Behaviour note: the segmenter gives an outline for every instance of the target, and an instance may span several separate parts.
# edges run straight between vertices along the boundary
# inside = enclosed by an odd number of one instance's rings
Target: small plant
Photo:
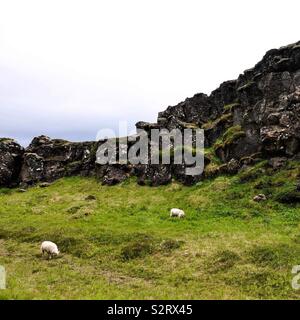
[[[4,195],[8,195],[12,193],[12,189],[6,188],[0,188],[0,195],[3,194]]]
[[[224,114],[220,117],[213,121],[208,122],[202,125],[202,129],[207,130],[215,128],[217,126],[222,124],[229,123],[232,121],[232,117],[233,117],[232,113],[228,113]]]
[[[73,206],[68,209],[67,210],[68,213],[73,214],[77,213],[83,206],[81,205],[76,205],[74,206]]]
[[[233,104],[228,104],[224,106],[224,111],[226,112],[230,111],[228,112],[232,112],[234,108],[239,106],[241,104],[237,103],[231,103]]]
[[[247,89],[251,87],[252,86],[256,85],[257,84],[253,81],[248,81],[246,84],[238,88],[237,91],[242,91]]]
[[[231,145],[234,142],[240,138],[245,137],[245,133],[241,126],[237,125],[235,126],[233,126],[228,129],[227,130],[220,139],[217,140],[214,145],[214,150],[216,150],[219,148],[223,148],[227,146],[227,145]]]
[[[163,251],[168,251],[166,252],[170,251],[169,252],[174,250],[180,248],[183,243],[182,241],[175,240],[169,239],[171,240],[165,240],[160,244],[162,245],[160,245]]]
[[[0,138],[0,143],[6,143],[4,142],[8,143],[13,142],[13,139],[7,138]]]
[[[214,255],[212,259],[209,263],[209,265],[210,269],[216,272],[221,271],[226,271],[232,268],[240,259],[239,255],[232,251],[228,250],[223,250]]]
[[[265,168],[267,164],[267,161],[263,161],[261,162],[255,166],[247,169],[243,171],[239,174],[239,182],[241,183],[245,183],[253,181],[266,175],[267,174],[267,170]]]
[[[152,254],[154,250],[154,246],[151,240],[144,240],[142,241],[137,241],[130,243],[124,247],[121,251],[121,256],[122,260],[126,261],[134,259],[143,257],[147,255]]]
[[[274,265],[278,259],[278,254],[276,251],[269,247],[258,247],[253,249],[249,252],[250,260],[251,262],[257,265],[264,266],[270,265]]]

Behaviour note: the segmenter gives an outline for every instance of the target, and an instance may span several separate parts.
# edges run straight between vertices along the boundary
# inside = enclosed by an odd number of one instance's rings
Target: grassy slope
[[[0,265],[7,267],[8,289],[0,291],[0,298],[5,299],[207,299],[273,299],[278,298],[299,299],[300,293],[291,288],[291,267],[300,263],[299,205],[282,205],[271,199],[263,203],[253,203],[252,197],[261,192],[274,195],[279,190],[288,189],[293,185],[298,174],[298,167],[293,165],[280,173],[263,176],[247,172],[243,177],[248,183],[240,183],[238,177],[221,177],[203,182],[193,187],[185,187],[175,183],[158,188],[137,186],[133,180],[114,187],[100,186],[95,179],[74,177],[60,180],[47,188],[33,188],[25,193],[0,189]],[[50,261],[41,258],[39,248],[41,240],[52,240],[58,243],[63,256]],[[186,211],[187,216],[185,220],[169,219],[169,210],[173,207],[180,207]],[[96,200],[84,200],[89,195],[96,195]]]

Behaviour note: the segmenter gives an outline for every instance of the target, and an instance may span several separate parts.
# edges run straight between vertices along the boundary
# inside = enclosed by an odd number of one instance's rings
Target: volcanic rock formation
[[[62,140],[52,140],[46,136],[35,137],[29,147],[24,149],[11,139],[0,139],[0,186],[12,187],[18,184],[30,185],[43,181],[50,182],[65,176],[78,175],[95,175],[105,184],[112,185],[123,181],[130,176],[137,176],[138,183],[142,185],[147,184],[155,186],[169,183],[173,178],[185,184],[193,184],[204,178],[221,173],[235,174],[242,167],[252,164],[262,158],[266,158],[278,164],[278,159],[294,158],[300,159],[300,42],[268,51],[260,62],[256,64],[254,68],[244,71],[237,80],[227,81],[209,95],[201,93],[189,98],[175,106],[170,106],[164,111],[159,113],[157,123],[137,122],[137,130],[142,129],[147,130],[165,128],[171,130],[175,128],[203,128],[205,133],[205,146],[207,151],[205,159],[206,168],[203,174],[196,176],[188,176],[185,172],[186,165],[171,164],[165,165],[140,164],[136,165],[125,164],[101,165],[96,164],[96,152],[99,146],[106,141],[74,143]],[[216,161],[215,165],[211,166],[212,161]]]

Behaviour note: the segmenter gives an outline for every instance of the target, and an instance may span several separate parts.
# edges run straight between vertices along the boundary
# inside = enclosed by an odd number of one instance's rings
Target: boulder
[[[236,159],[232,159],[228,162],[227,166],[227,170],[229,174],[235,174],[239,171],[240,167],[240,164],[238,160]]]
[[[22,158],[24,150],[19,144],[12,139],[4,138],[0,138],[0,187],[12,187],[17,185],[19,181],[19,175],[22,164]]]
[[[44,182],[42,183],[40,183],[39,186],[41,188],[46,188],[50,186],[51,184],[52,183]]]
[[[112,165],[107,167],[103,177],[102,182],[103,185],[108,185],[110,186],[115,185],[124,181],[130,176],[130,172],[131,170],[130,166],[124,165]]]
[[[96,158],[97,142],[90,142],[74,143],[59,139],[51,139],[46,136],[41,136],[33,139],[33,140],[29,146],[25,151],[23,158],[23,162],[20,175],[21,182],[30,185],[42,181],[47,182],[51,182],[64,176],[79,175],[87,176],[95,173],[95,162]]]
[[[288,159],[285,157],[274,157],[269,160],[269,165],[275,170],[277,170],[281,168],[286,164]]]
[[[266,201],[267,199],[267,197],[263,194],[260,194],[256,195],[253,199],[253,201],[257,202]]]

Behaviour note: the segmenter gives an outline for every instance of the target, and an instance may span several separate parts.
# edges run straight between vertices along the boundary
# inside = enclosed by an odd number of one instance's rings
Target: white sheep
[[[44,241],[41,246],[41,252],[44,257],[45,252],[46,254],[47,252],[49,260],[50,258],[51,260],[53,256],[58,256],[59,254],[60,253],[56,244],[50,241]]]
[[[185,215],[184,211],[176,208],[172,208],[174,209],[171,209],[170,217],[174,217],[183,218],[185,217]]]

